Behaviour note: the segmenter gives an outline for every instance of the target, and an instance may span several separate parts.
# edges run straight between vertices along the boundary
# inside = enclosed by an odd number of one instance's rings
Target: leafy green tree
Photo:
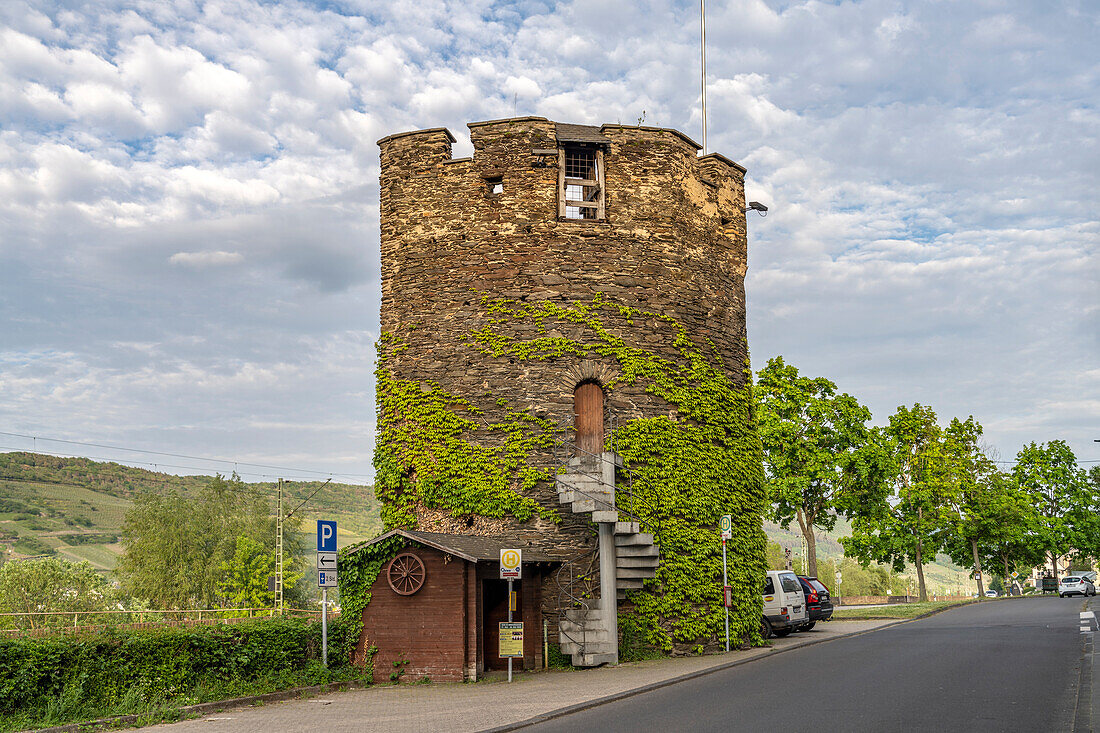
[[[1014,480],[1037,510],[1036,543],[1050,559],[1053,577],[1058,577],[1057,558],[1067,554],[1079,558],[1100,556],[1100,529],[1097,525],[1098,494],[1091,488],[1087,473],[1078,466],[1074,453],[1063,440],[1053,440],[1046,444],[1031,443],[1021,449],[1012,473]]]
[[[238,551],[238,538],[246,537],[264,547],[273,560],[275,521],[266,498],[252,493],[235,474],[230,480],[218,475],[194,497],[185,497],[173,491],[163,495],[151,493],[140,494],[124,519],[122,543],[127,551],[116,568],[124,589],[133,596],[146,599],[155,607],[166,608],[224,607],[228,601],[221,589],[225,579],[226,566],[231,565]],[[284,554],[284,569],[292,569],[300,560],[300,553],[292,551]],[[285,523],[285,536],[291,540],[298,525],[296,519]],[[287,549],[293,548],[293,542],[287,542]]]
[[[1024,531],[1001,505],[1011,499],[995,465],[984,453],[979,443],[983,430],[980,424],[971,416],[965,421],[953,419],[936,444],[935,461],[932,467],[938,487],[938,509],[943,531],[943,545],[955,563],[962,566],[971,565],[976,579],[979,600],[984,598],[982,571],[982,549],[989,541],[1016,530]]]
[[[109,583],[86,562],[74,563],[52,557],[40,559],[9,561],[0,566],[0,613],[23,613],[101,611],[119,608],[119,596]],[[51,623],[48,618],[30,616],[23,618],[23,623],[32,629]]]
[[[852,535],[840,540],[847,554],[866,564],[877,562],[888,564],[900,573],[908,562],[915,566],[920,601],[928,600],[923,568],[940,548],[943,537],[939,529],[938,515],[942,476],[937,468],[941,453],[942,430],[931,407],[915,404],[911,409],[901,405],[882,431],[875,431],[885,459],[890,483],[886,500],[866,505],[863,511],[852,516]]]
[[[895,594],[906,585],[905,579],[898,575],[889,568],[881,565],[872,565],[864,566],[852,558],[839,558],[819,561],[820,574],[818,577],[835,597],[870,595],[873,596]],[[836,570],[842,571],[842,584],[838,589],[835,584]]]
[[[235,554],[229,561],[223,562],[221,568],[223,576],[219,584],[219,590],[232,606],[239,608],[271,607],[275,601],[275,593],[268,590],[268,578],[275,575],[276,565],[274,553],[265,545],[247,536],[238,536]],[[303,573],[287,572],[284,576],[284,593],[294,589]]]
[[[1013,570],[1025,575],[1033,568],[1043,563],[1043,551],[1038,539],[1037,529],[1039,522],[1035,507],[1025,493],[1020,491],[1009,475],[999,472],[993,476],[1000,490],[987,510],[990,524],[995,528],[979,545],[979,553],[984,564],[989,567],[998,566],[997,572],[1009,583]]]
[[[849,394],[837,392],[836,384],[823,377],[812,378],[800,376],[796,368],[775,356],[759,373],[754,395],[767,475],[767,485],[774,520],[786,529],[795,520],[806,542],[809,574],[817,576],[818,566],[815,527],[827,531],[834,529],[838,514],[849,515],[885,500],[886,478],[881,453],[873,442],[867,424],[871,416],[870,411]]]

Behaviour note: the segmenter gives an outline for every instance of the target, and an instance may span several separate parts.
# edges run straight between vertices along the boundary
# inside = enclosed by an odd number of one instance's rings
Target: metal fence
[[[130,629],[175,626],[190,626],[247,621],[253,619],[279,615],[278,608],[224,608],[220,609],[144,610],[45,612],[12,612],[0,613],[0,637],[36,636],[78,633],[101,630],[108,628]],[[284,609],[282,616],[319,617],[321,610]]]

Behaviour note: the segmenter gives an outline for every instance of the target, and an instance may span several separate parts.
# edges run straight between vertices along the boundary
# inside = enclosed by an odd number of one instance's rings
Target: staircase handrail
[[[615,461],[605,458],[604,454],[608,452],[618,456],[614,450],[596,454],[579,447],[573,441],[559,440],[555,447],[555,458],[559,457],[559,449],[566,448],[572,453],[560,461],[554,471],[555,480],[569,487],[575,492],[593,500],[598,505],[624,514],[632,521],[649,530],[654,536],[656,543],[660,545],[661,526],[660,499],[658,495],[656,505],[644,498],[636,495],[633,490],[634,473],[625,465],[619,466]],[[610,463],[627,474],[627,483],[625,487],[620,487],[617,480],[612,488],[612,502],[610,506],[605,499],[587,492],[562,476],[567,472],[585,476],[601,483],[603,479],[602,473],[592,473],[585,469],[584,460],[577,466],[570,466],[569,462],[580,454],[593,458],[597,464]],[[650,510],[656,519],[656,524],[640,516],[637,512],[636,504],[640,504]],[[617,497],[621,488],[629,498],[629,509],[618,506]]]
[[[558,625],[559,641],[563,637],[575,644],[579,645],[583,653],[586,649],[587,642],[586,638],[587,616],[591,608],[590,599],[578,594],[575,588],[579,582],[590,577],[592,573],[591,562],[597,553],[597,548],[591,548],[583,551],[563,563],[554,576],[559,591],[558,596]],[[581,639],[578,639],[562,628],[562,620],[567,619],[566,611],[578,608],[584,612],[580,614]],[[579,563],[587,557],[590,565],[588,572],[584,574],[574,573],[574,569],[579,567]],[[563,586],[562,576],[568,569],[568,582]]]

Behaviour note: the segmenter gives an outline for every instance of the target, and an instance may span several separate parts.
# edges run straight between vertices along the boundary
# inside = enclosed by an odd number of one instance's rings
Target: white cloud
[[[203,268],[215,266],[222,266],[236,264],[243,262],[244,258],[239,252],[216,251],[194,252],[177,252],[168,259],[171,264],[198,268]]]
[[[86,5],[35,0],[0,4],[0,398],[0,422],[42,431],[64,425],[86,437],[178,442],[190,451],[275,456],[282,450],[369,472],[373,335],[377,330],[377,139],[393,131],[446,125],[462,139],[455,153],[468,153],[465,122],[519,113],[587,123],[644,121],[700,136],[697,5],[641,2],[496,4],[478,1],[151,3],[104,2]],[[1062,436],[1086,452],[1100,415],[1088,399],[1100,350],[1100,233],[1094,199],[1100,167],[1095,8],[1055,6],[915,3],[738,0],[708,8],[709,146],[749,166],[748,196],[772,207],[767,219],[750,218],[749,320],[756,366],[777,352],[809,373],[825,374],[871,403],[880,421],[898,404],[925,400],[947,415],[974,413],[1009,458],[1022,441]]]

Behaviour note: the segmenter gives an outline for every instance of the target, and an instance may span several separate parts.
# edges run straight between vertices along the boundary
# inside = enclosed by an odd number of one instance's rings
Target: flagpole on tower
[[[702,142],[703,154],[707,155],[707,123],[706,100],[706,64],[705,41],[705,0],[700,0],[701,28],[701,78],[702,122]]]

